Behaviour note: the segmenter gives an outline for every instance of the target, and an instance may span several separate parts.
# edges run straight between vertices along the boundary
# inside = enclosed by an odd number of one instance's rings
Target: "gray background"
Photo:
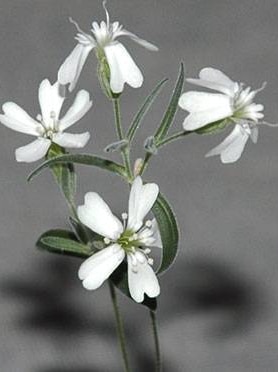
[[[220,372],[277,371],[278,323],[278,224],[278,160],[277,143],[278,131],[262,126],[258,145],[249,144],[242,158],[237,164],[225,166],[216,158],[204,159],[204,154],[221,140],[222,136],[193,136],[162,150],[152,163],[146,178],[157,182],[174,206],[181,228],[180,255],[173,268],[161,278],[162,293],[159,299],[160,308],[158,313],[165,371]],[[65,372],[122,371],[117,347],[109,296],[107,286],[93,293],[84,291],[76,275],[80,261],[37,252],[34,247],[37,237],[46,230],[55,227],[65,227],[67,210],[50,174],[46,172],[28,186],[26,176],[33,167],[15,163],[13,150],[29,141],[29,137],[1,128],[0,161],[0,234],[1,238],[0,263],[0,350],[1,372]],[[265,104],[266,121],[278,121],[278,26],[278,4],[276,0],[171,0],[117,1],[109,1],[110,17],[121,22],[130,30],[158,45],[161,51],[154,54],[127,40],[125,44],[144,72],[145,82],[141,90],[127,89],[123,97],[123,118],[126,126],[139,104],[156,83],[167,75],[171,81],[145,120],[137,140],[134,158],[141,155],[143,139],[152,133],[160,119],[172,88],[181,59],[185,62],[188,76],[194,77],[202,67],[213,66],[222,69],[235,80],[243,81],[256,88],[268,80],[267,89],[258,95],[257,102]],[[104,15],[100,1],[72,0],[0,0],[0,101],[13,100],[34,115],[38,113],[37,90],[40,81],[46,77],[54,81],[59,65],[74,46],[75,28],[66,20],[71,15],[84,29],[88,30],[92,20],[102,20]],[[99,88],[95,74],[96,62],[93,55],[89,58],[78,85],[91,91],[95,106],[75,130],[84,131],[89,127],[93,138],[85,150],[101,154],[104,147],[115,139],[111,108]],[[128,339],[135,371],[152,371],[152,343],[147,312],[122,297]],[[127,190],[120,180],[95,169],[79,167],[80,178],[78,202],[82,202],[84,193],[90,190],[99,191],[117,212],[126,210]],[[184,113],[180,111],[175,122],[176,129],[180,128]]]

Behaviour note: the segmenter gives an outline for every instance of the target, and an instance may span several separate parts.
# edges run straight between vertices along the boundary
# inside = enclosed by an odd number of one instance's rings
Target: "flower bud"
[[[110,99],[115,99],[119,97],[121,93],[117,94],[112,92],[110,85],[110,69],[105,55],[103,51],[99,47],[96,51],[96,55],[98,60],[98,67],[97,72],[100,85],[104,94]]]
[[[134,176],[135,177],[139,175],[140,175],[140,174],[143,164],[144,163],[142,158],[137,158],[139,159],[135,159],[137,160],[135,161],[133,170]]]

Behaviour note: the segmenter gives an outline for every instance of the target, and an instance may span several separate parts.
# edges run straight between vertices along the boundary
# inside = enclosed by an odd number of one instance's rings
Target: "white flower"
[[[263,105],[253,103],[254,97],[264,86],[260,89],[252,91],[250,87],[244,87],[243,83],[234,82],[230,78],[220,71],[213,68],[203,68],[199,74],[200,79],[187,79],[187,81],[193,84],[218,91],[219,93],[209,93],[193,91],[185,93],[180,97],[179,104],[182,109],[186,110],[190,113],[185,119],[183,126],[185,130],[195,130],[217,121],[229,118],[235,122],[241,121],[243,119],[257,123],[259,119],[263,118]]]
[[[142,302],[146,293],[150,298],[158,296],[160,292],[160,287],[156,276],[152,268],[153,260],[147,256],[151,251],[149,247],[155,246],[162,248],[161,240],[158,228],[155,220],[142,222],[151,209],[158,195],[159,189],[156,184],[150,183],[143,185],[141,177],[138,176],[134,181],[131,188],[129,199],[128,214],[123,214],[123,223],[112,213],[109,207],[97,193],[90,192],[85,195],[85,201],[84,205],[78,207],[77,213],[79,218],[82,223],[98,234],[104,237],[104,241],[107,246],[86,260],[81,266],[78,273],[79,277],[83,282],[83,286],[90,291],[99,288],[103,283],[121,263],[126,255],[128,267],[128,283],[131,296],[136,302]]]
[[[78,32],[75,39],[79,42],[61,66],[58,73],[58,80],[60,84],[65,85],[69,84],[69,91],[73,91],[89,53],[95,48],[104,54],[108,63],[110,71],[110,84],[111,90],[115,93],[122,93],[125,83],[129,84],[132,88],[137,88],[141,86],[143,82],[143,76],[140,70],[124,46],[115,39],[121,36],[128,36],[134,41],[148,49],[154,51],[159,50],[156,46],[140,38],[134,34],[126,30],[117,22],[111,23],[108,12],[105,5],[107,1],[103,1],[103,5],[106,13],[106,22],[103,21],[99,24],[93,21],[91,30],[92,34],[88,34],[82,31],[76,22],[72,21],[76,25]]]
[[[245,87],[243,83],[234,82],[230,78],[220,71],[213,68],[203,68],[199,74],[199,79],[187,79],[187,81],[193,84],[218,91],[219,93],[211,93],[192,91],[185,93],[180,97],[179,104],[182,109],[186,110],[190,113],[185,119],[183,125],[184,130],[193,131],[215,122],[227,119],[232,123],[236,124],[233,130],[227,138],[219,145],[207,153],[206,157],[220,155],[222,163],[232,163],[238,161],[250,136],[255,144],[258,138],[258,123],[264,116],[262,112],[263,105],[253,103],[253,99],[258,92],[264,88],[265,84],[259,89],[252,91],[250,87]]]
[[[15,153],[17,162],[34,162],[44,157],[53,142],[63,147],[74,148],[81,148],[85,146],[90,137],[89,132],[78,134],[64,133],[64,130],[73,125],[85,115],[92,105],[88,92],[84,90],[78,92],[73,104],[66,113],[63,118],[59,119],[60,112],[65,98],[61,97],[59,93],[59,86],[58,82],[52,85],[50,84],[49,80],[45,79],[41,83],[39,87],[38,96],[41,110],[41,114],[37,116],[36,120],[29,116],[29,114],[15,103],[11,102],[4,103],[2,107],[4,114],[0,114],[0,122],[11,129],[20,132],[37,137],[36,140],[25,146],[16,149]]]

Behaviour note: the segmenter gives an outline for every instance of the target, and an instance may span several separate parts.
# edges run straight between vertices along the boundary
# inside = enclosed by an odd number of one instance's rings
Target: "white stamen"
[[[150,228],[151,226],[152,228],[152,221],[151,220],[147,220],[145,223],[146,226]]]
[[[152,266],[154,264],[154,260],[152,258],[148,258],[148,264]]]
[[[125,220],[128,218],[128,214],[126,213],[122,213],[122,219]]]
[[[108,11],[106,5],[107,1],[105,0],[103,2],[103,7],[105,11],[106,15],[106,21],[107,27],[109,30],[110,24],[110,19]]]
[[[105,237],[104,239],[104,243],[108,245],[109,243],[110,245],[111,241],[109,238]]]

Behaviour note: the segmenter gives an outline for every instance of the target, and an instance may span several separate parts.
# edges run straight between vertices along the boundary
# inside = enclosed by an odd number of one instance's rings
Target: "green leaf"
[[[171,265],[175,259],[178,251],[178,246],[179,234],[177,222],[174,214],[169,204],[163,195],[160,193],[152,209],[152,211],[157,221],[161,236],[163,249],[162,250],[162,258],[160,266],[157,273],[161,273],[167,270]]]
[[[168,80],[169,79],[164,79],[157,85],[153,91],[149,94],[145,100],[137,113],[134,117],[127,133],[127,138],[129,141],[129,143],[131,143],[133,139],[138,128],[139,128],[142,121],[145,115],[148,111],[152,105],[154,101],[159,94],[163,86]]]
[[[181,95],[183,87],[184,81],[184,67],[182,62],[181,64],[180,71],[172,96],[167,109],[165,113],[161,123],[155,134],[155,137],[157,141],[161,141],[166,135],[167,134],[174,119],[178,106],[179,99]]]
[[[131,298],[128,286],[128,277],[127,270],[128,270],[126,261],[125,263],[124,261],[114,272],[111,276],[110,278],[113,283],[123,294],[131,299]],[[145,300],[141,304],[149,308],[150,310],[155,311],[157,307],[157,300],[154,298],[150,298],[146,296],[145,295]]]
[[[97,156],[86,154],[80,154],[72,155],[64,155],[56,157],[47,161],[43,163],[32,172],[28,177],[28,181],[30,181],[36,176],[44,169],[50,166],[56,165],[62,163],[74,163],[84,165],[94,166],[108,171],[113,172],[125,178],[126,176],[125,168],[122,166],[114,162]]]
[[[63,164],[59,164],[51,166],[52,173],[56,181],[61,189],[67,200],[71,204],[73,204],[76,191],[76,176],[73,164],[69,163],[65,163]],[[55,158],[58,156],[65,155],[65,150],[58,145],[53,143],[50,148],[47,154],[47,160]]]
[[[93,253],[90,247],[77,241],[75,234],[70,231],[64,230],[60,230],[50,230],[44,233],[38,240],[36,244],[39,249],[45,250],[54,253],[83,258],[87,258]]]
[[[194,131],[196,133],[201,135],[208,134],[214,134],[223,131],[228,125],[232,123],[232,121],[231,120],[223,119],[225,120],[220,120],[209,124],[205,126]]]

